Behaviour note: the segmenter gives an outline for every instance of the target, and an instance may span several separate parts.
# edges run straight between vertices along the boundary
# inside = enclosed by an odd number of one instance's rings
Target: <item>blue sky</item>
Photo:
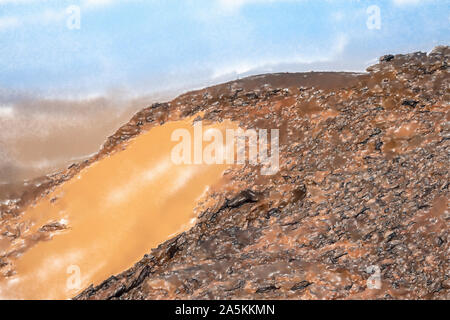
[[[284,71],[336,70],[362,71],[381,54],[417,51],[428,51],[437,45],[450,43],[450,0],[381,0],[377,1],[337,0],[130,0],[0,0],[0,89],[39,93],[44,95],[97,94],[122,90],[139,93],[146,93],[183,88],[191,88],[257,73]],[[65,10],[72,5],[80,7],[80,29],[68,28],[67,21],[74,16]],[[368,11],[369,6],[378,7],[380,20],[373,20],[375,10]],[[380,21],[379,28],[369,22]]]

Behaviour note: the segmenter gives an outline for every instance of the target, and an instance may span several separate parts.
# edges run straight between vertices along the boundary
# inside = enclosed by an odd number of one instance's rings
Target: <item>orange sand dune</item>
[[[25,231],[9,245],[9,252],[17,252],[9,257],[14,275],[7,277],[0,276],[0,299],[66,299],[72,297],[91,284],[98,285],[101,281],[130,267],[151,249],[175,234],[188,228],[195,217],[193,211],[199,199],[211,185],[219,182],[229,165],[174,165],[170,157],[172,149],[178,142],[171,142],[171,134],[175,129],[185,128],[193,132],[192,119],[167,123],[163,126],[154,128],[129,142],[125,150],[121,150],[81,171],[79,175],[59,187],[34,206],[30,207],[21,218]],[[234,127],[229,121],[207,127],[214,127],[223,130]],[[52,232],[49,237],[41,228],[49,223]]]

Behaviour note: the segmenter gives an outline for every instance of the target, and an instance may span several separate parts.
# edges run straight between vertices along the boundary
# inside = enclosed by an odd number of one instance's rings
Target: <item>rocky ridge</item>
[[[260,176],[258,168],[247,165],[227,172],[228,184],[219,192],[211,193],[208,202],[198,205],[199,218],[194,227],[154,249],[132,268],[108,279],[98,286],[87,288],[77,299],[421,299],[449,299],[449,214],[448,207],[449,185],[450,92],[448,71],[449,47],[438,47],[430,53],[385,56],[365,74],[330,73],[282,74],[252,77],[185,94],[168,103],[155,104],[139,112],[110,138],[96,156],[47,178],[21,200],[1,205],[1,235],[14,236],[15,218],[30,203],[39,199],[55,186],[68,180],[83,168],[113,152],[118,152],[135,136],[165,122],[202,113],[204,122],[228,119],[238,122],[242,128],[280,128],[280,171],[276,176]],[[382,284],[379,289],[368,289],[367,281],[378,268]]]

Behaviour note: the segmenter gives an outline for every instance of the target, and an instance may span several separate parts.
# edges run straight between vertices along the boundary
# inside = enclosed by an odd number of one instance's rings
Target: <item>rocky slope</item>
[[[448,70],[449,47],[438,47],[429,54],[386,55],[365,74],[331,73],[281,74],[253,77],[185,94],[168,103],[156,104],[141,111],[106,142],[102,150],[93,158],[43,180],[16,201],[2,204],[1,235],[14,236],[13,220],[22,210],[90,164],[121,148],[125,141],[164,122],[181,119],[202,112],[202,119],[212,121],[233,120],[243,128],[280,128],[280,172],[273,176],[261,176],[257,167],[246,165],[227,172],[227,182],[220,192],[210,193],[208,203],[197,205],[201,212],[194,227],[154,249],[132,268],[108,279],[99,286],[86,288],[76,299],[359,299],[450,299],[449,240],[449,214],[448,207],[449,185],[450,92]],[[381,286],[377,289],[368,288],[367,281],[375,270],[380,270]]]

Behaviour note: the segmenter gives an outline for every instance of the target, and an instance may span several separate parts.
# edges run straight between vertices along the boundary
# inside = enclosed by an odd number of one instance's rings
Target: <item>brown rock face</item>
[[[3,204],[0,229],[30,203],[74,176],[84,167],[121,148],[127,140],[163,123],[200,114],[203,121],[231,120],[243,128],[280,129],[280,171],[272,176],[262,176],[258,167],[247,164],[230,169],[221,188],[210,193],[207,203],[197,204],[201,212],[192,228],[152,250],[130,269],[82,292],[76,299],[449,299],[449,209],[450,93],[448,69],[450,47],[438,47],[429,54],[386,55],[365,74],[329,73],[278,74],[253,77],[185,94],[168,103],[154,105],[143,110],[106,142],[99,154],[87,161],[47,179],[44,185],[18,202]]]

